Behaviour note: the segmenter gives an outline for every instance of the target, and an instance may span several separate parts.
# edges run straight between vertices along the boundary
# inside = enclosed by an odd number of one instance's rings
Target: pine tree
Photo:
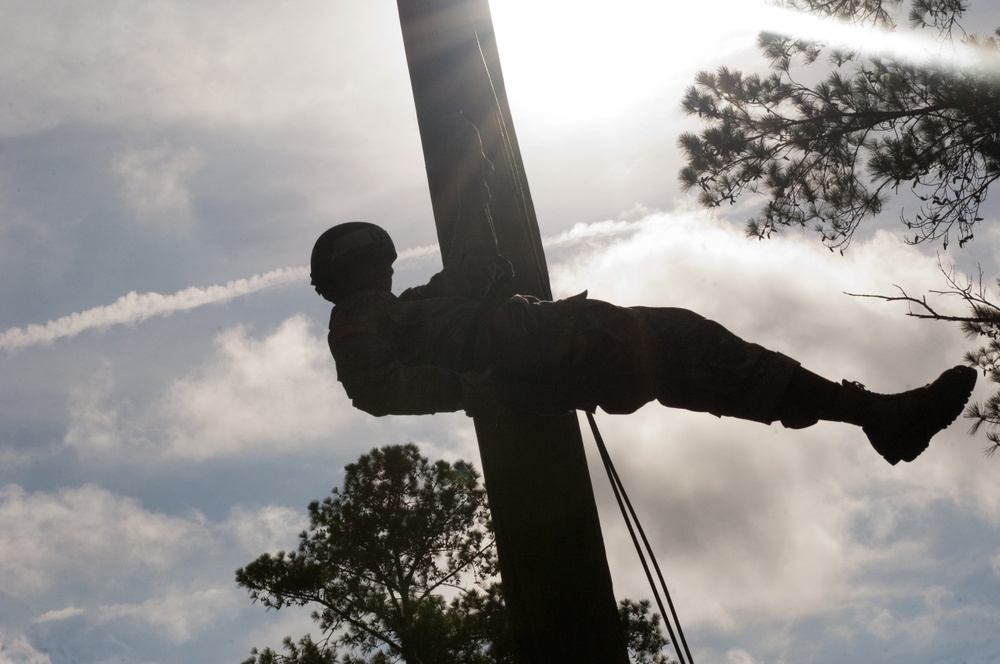
[[[919,197],[919,211],[904,217],[911,243],[940,239],[947,245],[953,238],[961,245],[971,240],[987,190],[1000,176],[1000,45],[995,37],[979,38],[968,34],[955,45],[955,33],[965,8],[958,0],[913,0],[909,17],[912,26],[933,32],[944,50],[956,51],[920,62],[900,57],[832,49],[826,62],[827,76],[813,85],[797,79],[809,77],[802,70],[815,63],[824,50],[823,44],[774,33],[762,33],[757,43],[770,63],[770,75],[747,74],[726,67],[698,74],[694,85],[687,89],[682,104],[684,112],[704,119],[707,126],[698,133],[684,133],[679,140],[688,162],[679,175],[684,188],[701,190],[701,203],[714,207],[746,193],[761,194],[767,201],[748,224],[747,234],[764,238],[783,226],[814,227],[832,249],[846,246],[860,224],[880,213],[888,197],[906,186]],[[885,5],[898,6],[903,0],[785,0],[779,5],[861,24],[868,22],[887,30],[896,27]]]
[[[711,208],[747,195],[763,199],[763,206],[746,223],[749,237],[766,238],[786,227],[814,229],[831,250],[844,250],[861,224],[878,216],[892,197],[901,205],[907,243],[939,241],[946,250],[952,242],[964,247],[984,220],[980,209],[1000,173],[1000,27],[989,37],[966,33],[960,22],[968,10],[965,0],[907,0],[910,32],[938,45],[936,54],[921,59],[831,47],[820,42],[772,32],[759,34],[758,45],[770,65],[767,76],[724,67],[699,73],[683,97],[682,110],[705,121],[699,133],[684,133],[678,138],[687,162],[679,174],[683,188],[699,190],[701,204]],[[922,297],[879,297],[910,302],[910,315],[959,322],[968,336],[987,340],[985,345],[965,356],[967,362],[984,370],[994,383],[1000,383],[1000,307],[991,302],[980,281],[958,279],[952,270],[944,269],[950,295],[959,295],[970,308],[970,316],[941,315]],[[905,0],[776,0],[779,6],[866,28],[892,31]],[[1000,395],[998,391],[984,404],[974,404],[967,413],[995,445],[1000,446]]]
[[[324,638],[317,642],[307,635],[296,642],[286,637],[282,654],[270,648],[252,650],[244,664],[502,664],[513,662],[513,651],[497,571],[496,555],[485,491],[473,466],[463,461],[430,463],[413,444],[377,447],[346,467],[343,488],[334,488],[331,497],[309,504],[310,525],[299,537],[298,551],[262,555],[236,573],[236,582],[265,607],[315,606],[313,616]],[[660,631],[659,616],[650,615],[649,603],[623,600],[619,608],[633,660],[638,664],[667,664],[662,650],[668,643]]]

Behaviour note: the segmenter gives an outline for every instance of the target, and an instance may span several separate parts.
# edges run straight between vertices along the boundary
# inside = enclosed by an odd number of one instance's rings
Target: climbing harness
[[[680,664],[694,664],[668,589],[652,549],[614,466],[592,413],[586,412],[588,421],[616,498],[658,606]],[[669,609],[669,617],[646,558],[647,553],[654,568]],[[676,635],[672,625],[676,624]]]

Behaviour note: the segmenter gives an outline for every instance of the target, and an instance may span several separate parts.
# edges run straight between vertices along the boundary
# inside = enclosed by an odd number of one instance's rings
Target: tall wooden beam
[[[505,600],[512,625],[517,661],[521,664],[564,662],[626,664],[628,660],[578,422],[574,414],[550,417],[511,412],[495,423],[475,422],[483,469],[496,535]],[[535,215],[507,103],[487,0],[397,0],[439,242],[447,248],[458,204],[448,183],[463,179],[445,149],[447,133],[441,122],[458,111],[479,128],[486,155],[497,168],[490,180],[491,208],[501,252],[515,265],[515,290],[550,299],[550,286]]]

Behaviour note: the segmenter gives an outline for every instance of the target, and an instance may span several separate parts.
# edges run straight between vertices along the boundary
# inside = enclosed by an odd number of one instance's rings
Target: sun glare
[[[952,59],[962,58],[962,49],[951,50],[949,46],[944,46],[930,35],[904,28],[897,31],[889,31],[871,26],[858,26],[795,11],[769,7],[766,11],[767,18],[760,24],[762,29],[800,38],[811,39],[822,42],[830,46],[856,50],[863,52],[917,61],[946,57]]]
[[[822,41],[830,45],[918,60],[945,57],[956,59],[975,56],[959,44],[954,52],[920,31],[908,30],[904,16],[896,32],[850,25],[776,7],[763,0],[709,0],[681,5],[660,0],[622,0],[612,3],[589,0],[492,0],[491,5],[509,97],[519,112],[544,125],[577,126],[624,117],[636,106],[658,101],[673,107],[683,87],[692,81],[696,72],[725,64],[746,69],[763,69],[767,65],[756,49],[756,34],[765,30]]]
[[[595,120],[617,118],[636,105],[662,94],[664,82],[693,72],[693,53],[706,53],[707,40],[684,28],[682,24],[696,24],[693,16],[687,17],[674,6],[661,0],[621,0],[615,3],[560,0],[494,0],[491,4],[509,94],[513,103],[535,115],[548,116],[553,123],[579,125]]]

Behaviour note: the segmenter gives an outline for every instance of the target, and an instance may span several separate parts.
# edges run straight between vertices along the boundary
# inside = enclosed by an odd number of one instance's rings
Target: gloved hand
[[[495,423],[507,408],[503,402],[492,376],[493,371],[492,367],[480,373],[462,373],[459,377],[462,388],[466,414],[470,417],[478,418],[490,424]]]
[[[445,119],[444,123],[446,135],[446,156],[451,165],[451,170],[457,177],[451,184],[461,203],[461,207],[467,211],[482,209],[490,203],[490,192],[485,180],[494,172],[494,164],[485,156],[480,134],[477,128],[459,112]]]

